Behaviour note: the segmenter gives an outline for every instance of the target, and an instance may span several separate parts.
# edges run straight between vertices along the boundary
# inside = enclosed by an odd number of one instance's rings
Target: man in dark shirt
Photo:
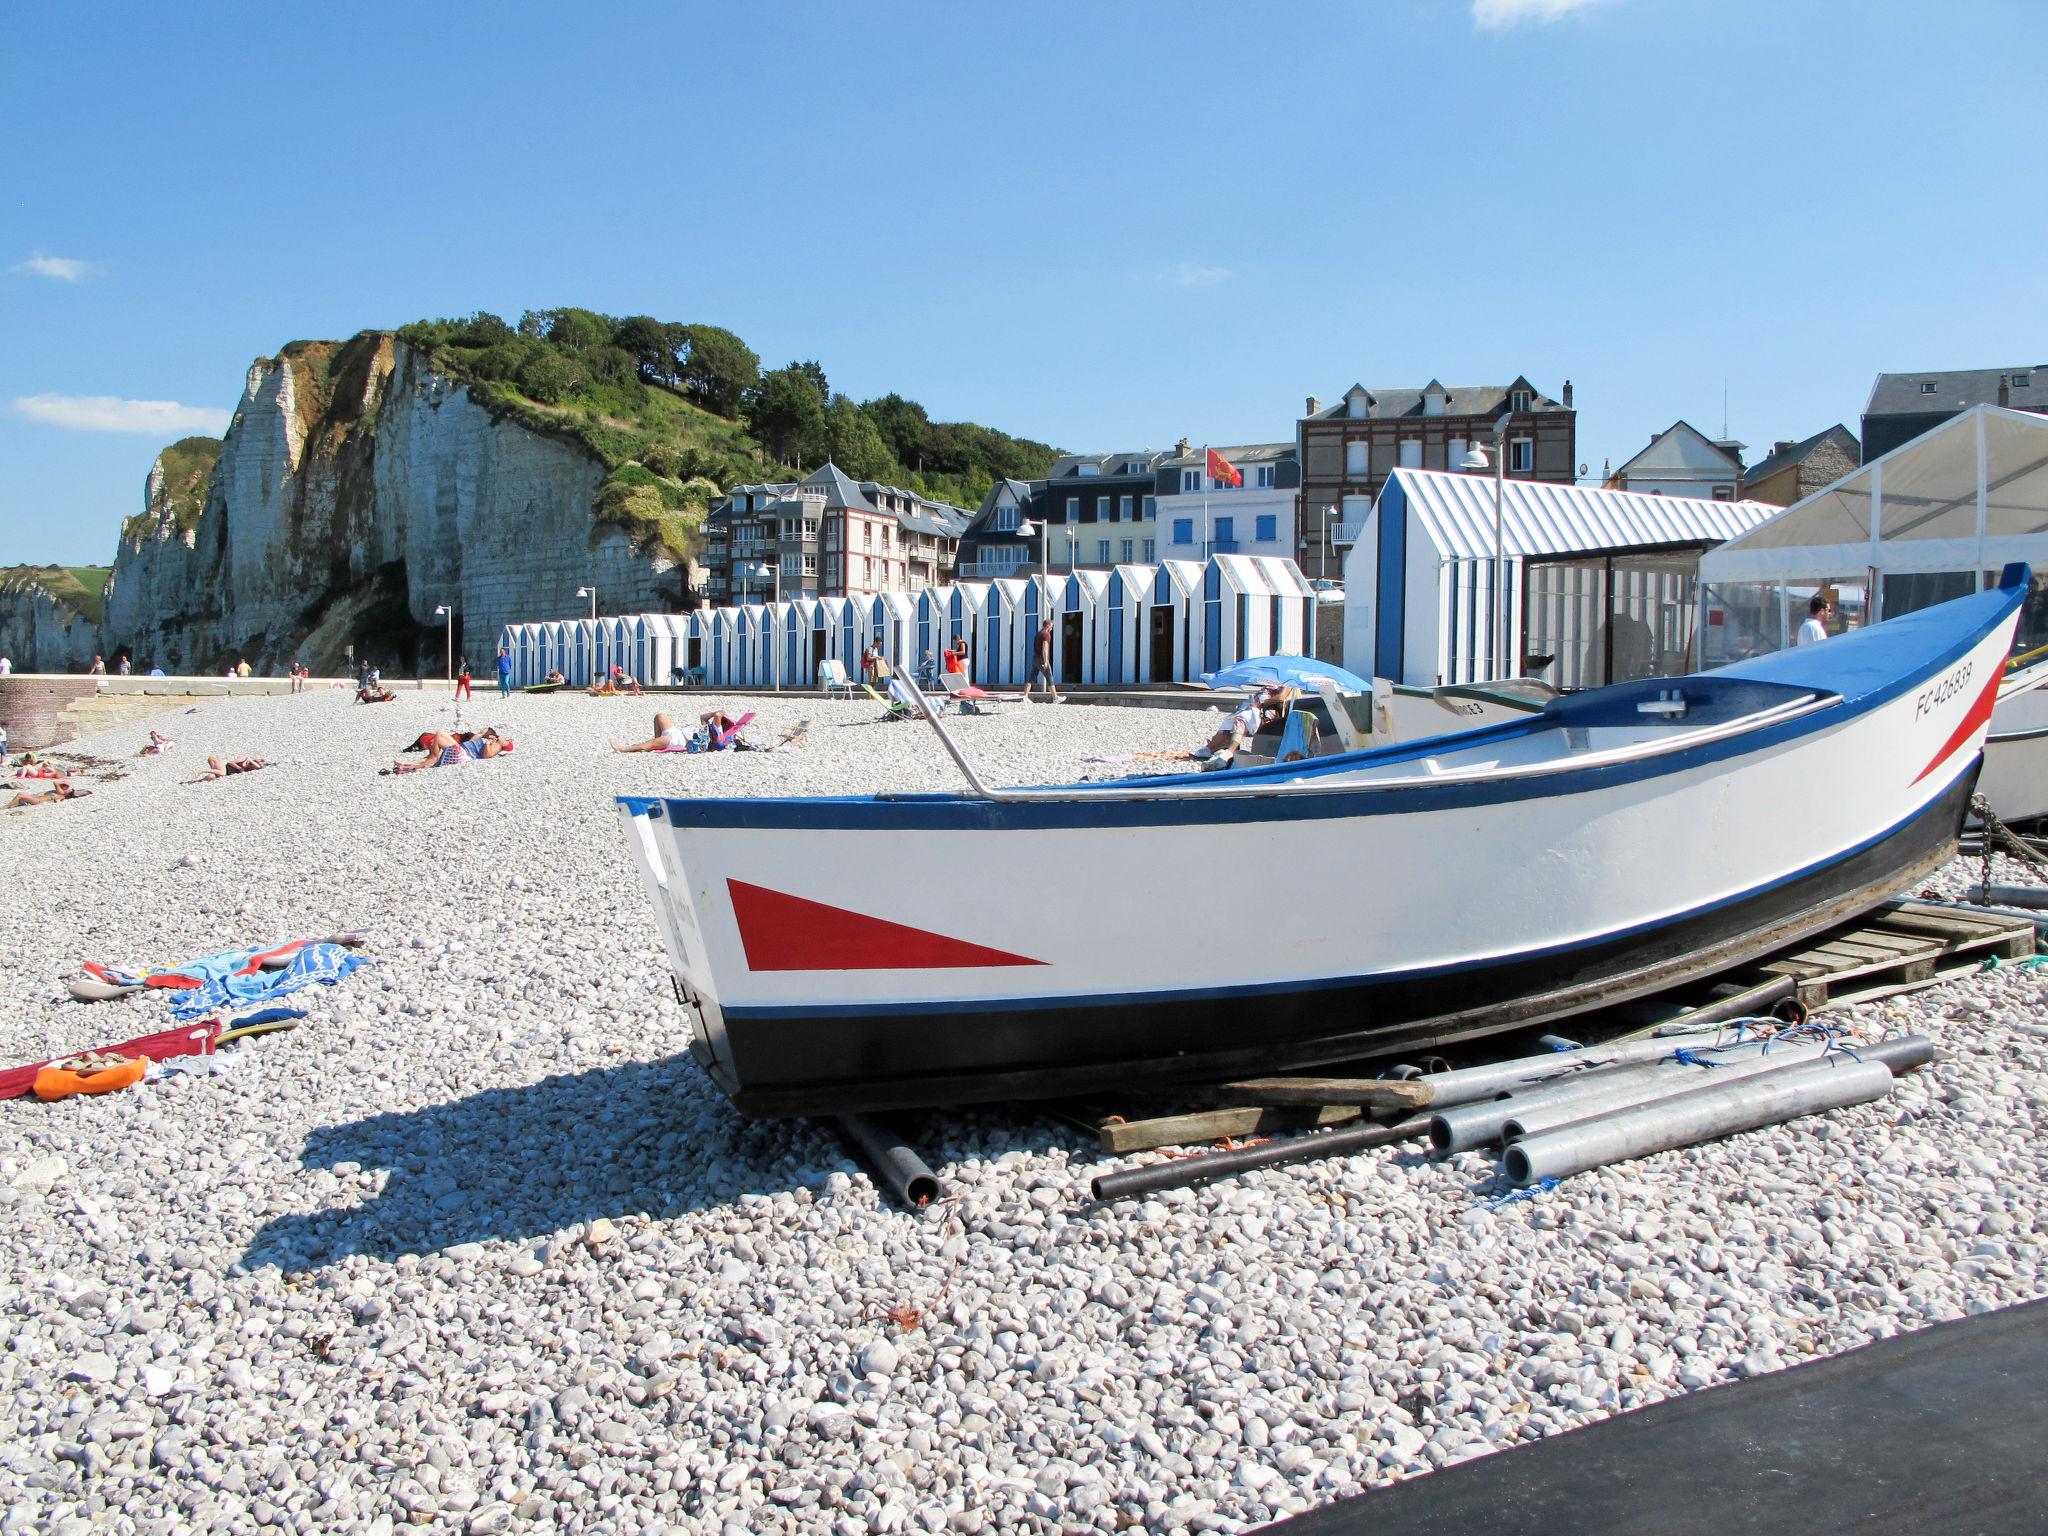
[[[1034,668],[1022,696],[1028,701],[1042,676],[1050,702],[1057,703],[1063,700],[1057,689],[1052,666],[1053,626],[1049,618],[1042,622],[1036,634],[1034,644]]]

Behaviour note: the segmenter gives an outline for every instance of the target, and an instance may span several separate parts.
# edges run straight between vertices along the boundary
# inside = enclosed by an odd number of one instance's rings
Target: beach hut
[[[1395,468],[1362,523],[1345,563],[1344,665],[1353,672],[1423,686],[1478,682],[1531,671],[1562,689],[1691,671],[1698,606],[1697,579],[1702,552],[1750,530],[1782,510],[1767,504],[1636,493],[1442,471]]]
[[[676,617],[677,634],[673,668],[666,681],[673,681],[677,670],[686,678],[708,678],[710,662],[710,638],[714,630],[714,610],[699,608]]]
[[[989,599],[989,583],[980,581],[968,581],[937,589],[944,601],[945,622],[942,644],[958,638],[968,646],[970,676],[976,681],[986,680],[987,676],[983,669],[983,660],[990,648],[987,629],[987,606]]]
[[[1816,594],[1835,602],[1838,626],[1893,618],[1995,583],[2005,563],[2024,560],[2035,571],[2033,594],[2023,610],[2014,649],[2024,652],[2048,641],[2048,417],[1981,405],[1948,419],[1699,558],[1702,614],[1698,648],[1700,664],[1710,667],[1791,645]]]
[[[630,619],[614,616],[605,616],[596,620],[594,626],[594,680],[608,679],[614,666],[631,672],[632,632]]]
[[[708,678],[713,685],[721,687],[732,686],[739,681],[742,655],[740,620],[742,609],[727,606],[712,611],[706,628],[709,652]]]
[[[915,637],[914,662],[921,667],[928,659],[935,670],[938,665],[938,653],[945,645],[949,636],[945,589],[927,587],[916,594],[913,605],[915,617]]]
[[[1270,654],[1314,654],[1318,597],[1316,590],[1293,560],[1286,557],[1261,556],[1254,559],[1267,580],[1271,601],[1268,629],[1273,641]]]
[[[1143,681],[1143,609],[1155,575],[1152,566],[1122,563],[1111,568],[1105,590],[1101,634],[1102,646],[1106,660],[1105,684],[1114,688]]]
[[[1000,578],[989,583],[984,608],[984,641],[976,659],[976,678],[986,685],[1007,688],[1020,687],[1029,680],[1036,627],[1035,602],[1027,615],[1026,608],[1035,584],[1019,578]]]
[[[914,603],[902,593],[881,592],[867,600],[868,620],[868,639],[878,646],[884,660],[896,669],[915,669],[916,612]]]
[[[1107,649],[1102,626],[1109,572],[1086,568],[1073,571],[1055,585],[1054,674],[1061,686],[1101,686],[1107,671]]]
[[[677,644],[678,617],[665,614],[642,614],[631,619],[632,643],[627,669],[644,684],[667,684],[670,680]]]
[[[1287,558],[1219,555],[1213,556],[1203,572],[1204,644],[1206,663],[1202,672],[1228,666],[1249,656],[1307,653],[1307,616],[1313,612],[1313,592]]]
[[[1204,668],[1201,663],[1203,640],[1201,591],[1204,567],[1197,561],[1163,561],[1155,568],[1149,590],[1142,596],[1141,621],[1144,637],[1139,681],[1154,683],[1193,680]]]

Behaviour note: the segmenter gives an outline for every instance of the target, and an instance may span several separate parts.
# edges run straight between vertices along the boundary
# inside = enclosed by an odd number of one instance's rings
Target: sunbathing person
[[[493,728],[487,728],[482,732],[424,732],[412,746],[424,755],[416,762],[397,761],[382,773],[403,774],[436,767],[460,765],[472,761],[488,760],[512,749],[514,743]]]
[[[665,713],[656,713],[653,722],[654,735],[645,741],[631,744],[612,743],[612,751],[625,753],[652,752],[686,752],[689,748],[688,735]]]
[[[207,759],[207,769],[191,782],[196,783],[219,779],[234,775],[257,771],[272,766],[265,760],[256,758],[238,759],[222,759],[216,755]]]
[[[1216,760],[1227,766],[1244,742],[1256,734],[1263,726],[1276,723],[1285,717],[1287,701],[1295,694],[1293,689],[1281,686],[1272,686],[1257,690],[1243,701],[1205,745],[1191,754],[1196,761]]]
[[[136,756],[160,755],[173,745],[172,740],[153,728],[149,733],[149,743],[137,752]]]
[[[359,704],[370,704],[394,701],[396,696],[393,692],[380,684],[364,686],[357,691],[355,701]]]
[[[11,809],[43,805],[88,796],[90,791],[76,788],[67,781],[60,780],[47,791],[38,792],[20,791],[8,802],[6,808]]]

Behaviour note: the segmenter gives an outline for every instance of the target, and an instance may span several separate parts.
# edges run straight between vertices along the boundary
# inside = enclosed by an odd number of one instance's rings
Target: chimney
[[[1573,408],[1573,387],[1571,382],[1568,378],[1564,383],[1562,391],[1562,405],[1568,411]]]
[[[1191,444],[1189,439],[1184,436],[1177,441],[1175,452],[1177,457],[1184,457],[1191,452]]]
[[[1318,396],[1310,395],[1306,398],[1306,415],[1313,416],[1322,409],[1322,403]]]
[[[2004,408],[2009,407],[2010,402],[2009,379],[2008,375],[2001,375],[1999,379],[1996,402],[1999,407]]]
[[[1795,446],[1794,440],[1779,440],[1774,442],[1771,451],[1774,456],[1788,451]]]

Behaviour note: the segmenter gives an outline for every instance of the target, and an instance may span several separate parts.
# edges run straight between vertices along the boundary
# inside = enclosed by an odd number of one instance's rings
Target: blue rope
[[[1474,1208],[1490,1211],[1496,1211],[1511,1203],[1531,1199],[1555,1189],[1562,1181],[1556,1177],[1544,1177],[1529,1187],[1512,1190],[1500,1195],[1483,1200]]]
[[[1708,1059],[1702,1052],[1682,1047],[1675,1049],[1667,1059],[1674,1063],[1707,1068],[1723,1067],[1729,1064]],[[1710,1050],[1715,1048],[1704,1048]]]

